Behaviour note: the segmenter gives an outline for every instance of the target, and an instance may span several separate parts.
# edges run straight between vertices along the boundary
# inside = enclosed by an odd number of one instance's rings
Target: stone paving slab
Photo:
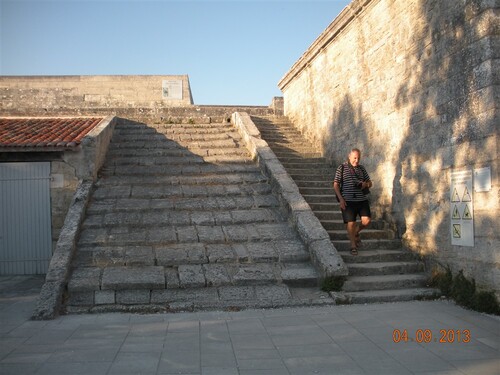
[[[217,374],[255,375],[260,374],[426,374],[497,375],[500,364],[498,353],[500,338],[500,318],[463,309],[448,301],[419,301],[365,305],[319,306],[257,309],[146,314],[114,313],[61,316],[51,321],[31,321],[30,316],[44,277],[22,276],[0,276],[0,373],[8,375],[28,374],[77,374],[86,375],[140,373],[147,374],[189,373],[198,375]],[[440,329],[470,331],[470,342],[439,343]],[[255,291],[244,286],[224,292],[216,290],[207,301],[217,301],[220,293],[236,301],[254,296]],[[438,341],[418,344],[415,339],[417,329],[428,329]],[[395,330],[408,330],[409,341],[394,342],[393,335]],[[184,295],[187,301],[208,296],[187,291]],[[280,294],[276,289],[271,295]]]

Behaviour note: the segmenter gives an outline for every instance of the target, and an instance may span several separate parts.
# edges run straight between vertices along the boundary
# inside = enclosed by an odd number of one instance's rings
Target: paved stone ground
[[[15,276],[0,276],[0,374],[22,375],[27,374],[109,374],[195,374],[199,375],[364,374],[376,374],[491,375],[500,373],[500,318],[465,310],[447,301],[418,301],[381,304],[252,310],[240,312],[209,312],[166,314],[133,314],[111,313],[62,316],[52,321],[29,321],[30,316],[43,281],[43,277]],[[395,329],[408,331],[409,339],[415,339],[417,330],[429,330],[439,342],[440,330],[460,332],[463,340],[465,330],[470,330],[470,342],[457,342],[457,334],[453,343],[419,343],[412,341],[395,343],[392,337]]]

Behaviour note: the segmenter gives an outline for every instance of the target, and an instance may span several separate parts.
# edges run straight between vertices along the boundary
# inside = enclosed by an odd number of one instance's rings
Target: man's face
[[[354,166],[358,166],[360,161],[360,153],[356,151],[351,151],[349,155],[349,160],[350,164]]]

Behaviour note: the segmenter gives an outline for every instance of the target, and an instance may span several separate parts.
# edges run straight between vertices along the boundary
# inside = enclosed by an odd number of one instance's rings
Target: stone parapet
[[[78,187],[74,195],[71,203],[62,229],[46,275],[45,282],[40,293],[36,307],[32,315],[32,319],[38,320],[53,319],[59,315],[63,296],[67,286],[70,270],[70,265],[76,250],[76,244],[80,231],[81,226],[89,200],[91,190],[93,185],[92,181],[83,181]]]

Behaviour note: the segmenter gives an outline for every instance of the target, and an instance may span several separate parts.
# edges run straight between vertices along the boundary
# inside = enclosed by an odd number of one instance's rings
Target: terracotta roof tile
[[[102,121],[102,118],[0,118],[0,147],[34,147],[38,148],[49,147],[63,147],[68,148],[75,147],[79,144],[84,136],[88,134],[92,129]]]

